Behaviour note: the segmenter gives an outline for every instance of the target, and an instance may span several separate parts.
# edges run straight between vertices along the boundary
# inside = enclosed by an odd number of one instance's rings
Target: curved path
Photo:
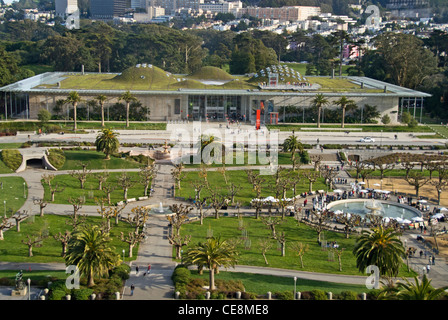
[[[132,268],[130,278],[126,281],[123,299],[130,300],[152,300],[173,299],[173,285],[171,279],[172,272],[176,264],[172,257],[172,247],[167,240],[168,228],[168,223],[164,215],[152,215],[147,223],[147,227],[144,231],[148,234],[144,241],[140,245],[137,259],[130,264]],[[228,269],[228,271],[243,272],[291,277],[332,282],[364,285],[366,280],[367,276],[357,276],[326,274],[273,268],[244,266],[236,266],[235,269]],[[126,212],[136,206],[147,205],[155,205],[162,201],[164,207],[177,202],[171,193],[171,188],[174,184],[171,174],[171,163],[157,163],[158,172],[153,182],[154,193],[151,198],[147,200],[129,203],[124,212]],[[32,214],[38,214],[37,206],[33,204],[33,198],[42,198],[44,191],[40,181],[42,173],[49,173],[43,169],[29,168],[25,171],[14,175],[23,177],[28,185],[28,197],[21,209],[29,210]],[[5,270],[60,270],[66,268],[63,263],[36,264],[32,263],[10,263],[0,262],[0,269]],[[448,285],[447,275],[448,271],[445,261],[437,259],[431,270],[432,284],[436,287]],[[72,205],[49,204],[45,209],[45,213],[62,214],[72,214]],[[428,262],[422,258],[414,258],[410,265],[419,271]],[[97,215],[96,206],[84,206],[80,213],[91,215]],[[419,248],[420,244],[416,242],[412,236],[407,235],[408,242]],[[149,263],[151,267],[151,274],[144,275]],[[134,294],[130,295],[130,287],[133,283],[135,287]],[[51,171],[55,174],[67,174],[63,171]],[[139,266],[139,273],[136,272],[136,266]],[[139,169],[131,169],[127,171],[134,171]],[[12,174],[3,174],[2,176],[8,176]],[[228,213],[233,213],[231,208]]]

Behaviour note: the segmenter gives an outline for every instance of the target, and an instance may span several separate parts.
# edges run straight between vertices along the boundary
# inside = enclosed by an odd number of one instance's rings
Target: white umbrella
[[[367,184],[365,182],[362,181],[360,182],[357,183],[361,185]]]
[[[438,219],[444,217],[444,214],[440,213],[436,214],[430,217]]]
[[[448,211],[448,209],[444,207],[443,207],[438,210],[442,211]]]
[[[416,222],[423,222],[424,221],[422,217],[414,217],[410,219],[413,221]]]
[[[404,221],[403,219],[401,223],[405,224],[409,224],[412,222],[410,220],[406,219],[404,219]]]
[[[338,210],[334,211],[334,214],[341,214],[344,212],[341,210]]]
[[[382,186],[380,184],[376,183],[374,184],[372,185],[374,186]]]
[[[273,196],[269,196],[263,199],[265,201],[275,201],[276,200]]]
[[[382,193],[382,190],[376,189],[374,189],[373,192],[380,193]]]
[[[370,192],[368,190],[364,189],[360,190],[359,191],[359,192],[364,193]]]
[[[422,199],[423,200],[418,200],[418,202],[423,203],[427,203],[427,201]]]
[[[341,193],[344,191],[340,189],[334,189],[333,192],[336,193]]]

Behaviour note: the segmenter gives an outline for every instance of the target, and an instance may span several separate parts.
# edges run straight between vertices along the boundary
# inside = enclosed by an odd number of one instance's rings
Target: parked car
[[[361,142],[368,143],[372,143],[376,141],[372,138],[370,137],[363,137],[365,138],[361,138],[360,141]]]

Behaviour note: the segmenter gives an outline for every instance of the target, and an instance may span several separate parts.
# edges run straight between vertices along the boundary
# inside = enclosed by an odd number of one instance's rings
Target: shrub
[[[356,292],[350,291],[342,291],[338,296],[337,294],[337,298],[341,300],[358,300],[358,296]]]
[[[49,296],[49,300],[60,300],[64,299],[67,294],[64,290],[52,290]]]
[[[84,289],[77,289],[72,291],[74,301],[75,300],[89,300],[90,296],[93,294],[93,290],[91,289],[86,288]]]
[[[285,291],[281,292],[275,292],[274,295],[277,299],[282,300],[293,300],[294,296],[292,291]]]
[[[186,285],[190,280],[191,274],[190,270],[185,267],[179,267],[175,269],[172,276],[172,279],[175,285],[178,284],[184,284]]]
[[[241,298],[244,299],[249,300],[253,300],[257,298],[257,294],[256,293],[246,292],[242,292],[241,294]]]
[[[125,264],[122,264],[116,267],[112,270],[110,275],[111,277],[115,276],[119,277],[122,281],[129,279],[129,274],[131,270],[129,265]]]
[[[381,118],[381,122],[386,125],[390,123],[391,121],[390,116],[386,114],[387,115],[385,115]]]
[[[6,149],[1,152],[1,158],[7,167],[14,171],[18,169],[22,162],[22,156],[20,152],[16,149]]]
[[[412,118],[408,123],[408,127],[413,128],[417,127],[418,125],[418,121],[414,118]]]
[[[316,289],[311,291],[311,296],[312,296],[314,300],[327,300],[327,295],[325,291]]]
[[[309,164],[311,161],[308,151],[304,150],[304,151],[300,153],[300,162],[303,164]]]

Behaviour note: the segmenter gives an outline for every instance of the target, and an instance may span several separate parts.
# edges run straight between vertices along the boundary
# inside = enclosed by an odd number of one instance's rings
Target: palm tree
[[[107,274],[109,270],[118,265],[121,256],[112,250],[114,249],[110,245],[110,239],[107,233],[103,233],[98,226],[87,226],[74,233],[70,241],[69,241],[65,258],[66,265],[77,265],[81,275],[86,276],[88,280],[88,286],[91,287],[95,285],[94,278],[96,276],[102,276]]]
[[[400,233],[393,228],[385,228],[381,225],[371,230],[364,230],[362,234],[355,244],[353,252],[356,258],[357,267],[362,273],[370,265],[376,265],[379,269],[381,275],[396,276],[405,256],[405,250],[400,239],[399,240]]]
[[[103,127],[105,126],[104,113],[104,104],[107,99],[108,98],[104,95],[99,95],[94,99],[98,101],[101,107],[101,126]]]
[[[126,102],[126,127],[129,127],[129,112],[130,102],[138,100],[129,92],[131,91],[128,90],[120,96],[119,100],[122,100]]]
[[[218,238],[210,237],[204,243],[200,243],[196,246],[188,249],[184,262],[187,264],[202,266],[206,266],[210,271],[210,290],[214,290],[215,286],[214,279],[215,271],[219,266],[228,267],[233,267],[237,262],[237,256],[238,254],[234,246],[229,243],[225,240]]]
[[[405,282],[398,282],[396,286],[391,287],[387,287],[382,290],[379,295],[379,299],[390,300],[437,300],[441,298],[445,293],[445,291],[448,287],[444,287],[436,289],[431,286],[431,280],[428,279],[425,273],[421,281],[421,283],[416,275],[414,278],[414,281],[412,282],[405,278]]]
[[[296,166],[295,157],[295,153],[297,149],[301,152],[303,151],[303,146],[302,144],[295,135],[290,136],[284,140],[283,145],[283,150],[286,152],[291,152],[291,160],[293,164],[293,169],[294,171]]]
[[[74,130],[77,130],[77,105],[81,100],[80,96],[79,96],[78,92],[74,91],[73,91],[69,93],[69,95],[65,101],[65,103],[69,103],[73,105],[74,111]]]
[[[355,102],[353,100],[347,99],[347,97],[346,96],[342,96],[340,99],[335,102],[336,104],[337,105],[341,107],[342,111],[342,117],[341,128],[344,128],[345,118],[346,108],[349,107],[351,108],[355,106]]]
[[[320,122],[321,114],[323,106],[327,105],[329,102],[327,98],[325,98],[323,94],[320,93],[316,95],[312,102],[312,105],[317,108],[318,113],[317,126],[319,129],[320,127]]]
[[[106,155],[105,160],[110,160],[110,154],[111,154],[118,151],[119,147],[119,142],[117,138],[117,137],[119,133],[115,132],[114,131],[110,129],[104,128],[101,132],[97,137],[95,143],[97,151],[103,152]]]

